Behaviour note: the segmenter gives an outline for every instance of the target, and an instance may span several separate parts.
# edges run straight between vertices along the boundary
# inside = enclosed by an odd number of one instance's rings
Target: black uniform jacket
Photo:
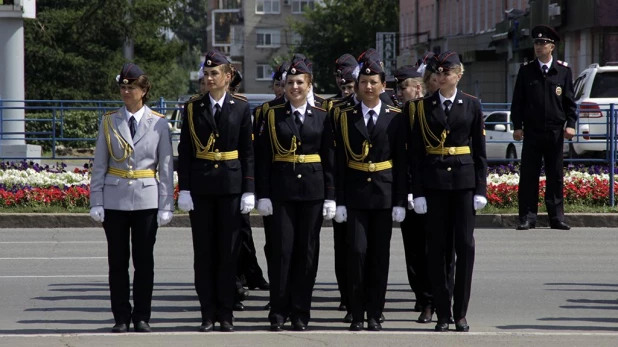
[[[364,120],[361,103],[351,107],[335,109],[337,164],[337,205],[358,209],[386,209],[395,206],[405,207],[407,199],[407,162],[405,146],[406,136],[406,124],[400,109],[387,105],[383,102],[372,135],[369,135]],[[354,154],[361,154],[363,142],[367,140],[370,146],[368,154],[363,163],[378,163],[392,160],[393,167],[385,170],[370,172],[353,169],[348,167],[349,158],[344,139],[345,127],[347,130],[349,145]]]
[[[486,196],[487,161],[486,157],[484,121],[480,103],[478,99],[458,90],[447,119],[438,93],[417,101],[409,101],[404,107],[404,113],[409,127],[412,123],[408,146],[412,187],[412,192],[415,198],[425,196],[424,189],[449,190],[474,189],[476,195]],[[450,155],[427,154],[426,147],[421,131],[425,124],[439,140],[444,129],[447,133],[444,147],[454,147],[469,146],[472,154]],[[422,106],[425,122],[420,121],[422,117],[419,113]],[[437,141],[430,139],[432,146],[438,146]]]
[[[335,185],[334,178],[335,160],[333,132],[331,124],[324,109],[317,107],[308,106],[304,116],[304,120],[300,133],[295,123],[290,103],[286,103],[273,106],[263,116],[264,121],[263,128],[256,137],[256,152],[257,166],[256,171],[258,199],[265,198],[281,201],[294,201],[335,200]],[[277,152],[277,144],[272,141],[271,132],[275,132],[279,145],[285,150],[290,150],[292,146],[292,138],[295,137],[297,147],[295,155],[319,154],[322,162],[308,163],[298,163],[274,161],[274,157]],[[274,118],[271,123],[270,113],[274,112]]]
[[[540,131],[564,128],[566,121],[566,126],[574,128],[577,120],[576,105],[574,99],[574,95],[571,70],[566,63],[554,59],[548,70],[547,77],[544,76],[537,58],[521,65],[515,85],[511,108],[511,117],[516,130],[524,129],[525,130]]]
[[[267,113],[269,108],[281,104],[285,104],[286,100],[282,95],[281,97],[271,100],[257,107],[253,111],[253,128],[254,138],[263,130],[264,118],[264,114]]]
[[[209,93],[190,99],[185,105],[180,140],[178,147],[179,156],[178,177],[180,190],[190,190],[192,194],[209,195],[222,195],[254,192],[254,158],[252,142],[252,136],[251,115],[248,103],[244,100],[226,93],[221,112],[220,124],[217,126],[214,119]],[[192,110],[194,130],[202,145],[206,146],[211,133],[215,133],[215,141],[211,151],[227,152],[237,150],[239,159],[214,161],[196,158],[196,147],[191,135],[189,116],[189,109]]]

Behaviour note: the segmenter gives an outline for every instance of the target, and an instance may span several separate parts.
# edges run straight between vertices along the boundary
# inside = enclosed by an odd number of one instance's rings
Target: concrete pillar
[[[0,138],[0,146],[13,145],[22,145],[26,143],[18,138],[24,138],[24,101],[12,102],[3,100],[24,100],[25,96],[24,53],[24,39],[23,18],[1,18],[0,23],[0,67],[0,97],[4,109],[0,109],[0,116],[2,121],[0,131],[3,134]],[[6,109],[6,107],[14,108],[16,109]]]

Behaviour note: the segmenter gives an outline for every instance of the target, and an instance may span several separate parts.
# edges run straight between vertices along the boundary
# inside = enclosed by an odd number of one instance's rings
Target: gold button
[[[131,185],[133,184],[133,181],[129,181],[128,184]]]
[[[298,179],[302,178],[302,176],[303,175],[299,174],[297,176]]]
[[[132,168],[132,166],[130,164],[128,168],[131,170]]]
[[[448,153],[451,155],[453,155],[457,152],[456,151],[454,147],[452,147],[448,149]]]
[[[450,172],[452,170],[451,167],[448,167],[447,170],[448,171]]]
[[[372,148],[372,144],[371,145],[370,143],[369,148]]]
[[[367,178],[367,182],[371,182],[373,180],[371,178]]]
[[[298,146],[301,146],[301,142],[298,142]]]
[[[216,163],[214,166],[215,169],[219,167],[218,163],[217,165]]]
[[[368,164],[372,164],[372,161],[368,161]]]
[[[217,149],[215,149],[215,153],[218,153],[220,151]]]

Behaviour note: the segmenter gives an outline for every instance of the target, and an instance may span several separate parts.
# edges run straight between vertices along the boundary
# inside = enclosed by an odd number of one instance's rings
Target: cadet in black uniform
[[[432,288],[433,304],[439,319],[435,331],[448,331],[451,314],[451,302],[448,285],[448,262],[454,246],[456,255],[456,263],[453,314],[457,331],[469,331],[466,316],[470,294],[475,253],[474,232],[476,212],[487,204],[486,193],[487,164],[486,159],[484,125],[480,102],[475,98],[458,90],[457,85],[463,74],[463,67],[456,52],[447,51],[434,58],[440,85],[439,92],[417,102],[410,102],[404,108],[408,119],[413,119],[413,132],[411,136],[410,153],[412,185],[414,209],[419,214],[426,214],[425,226],[428,248],[429,272]]]
[[[546,183],[545,201],[550,221],[550,228],[567,230],[571,229],[564,221],[563,196],[563,150],[564,138],[571,139],[575,134],[575,126],[577,118],[572,79],[572,72],[565,62],[553,59],[552,52],[560,38],[553,29],[543,24],[532,29],[536,59],[522,65],[518,74],[512,100],[511,112],[514,128],[513,138],[518,141],[523,140],[520,178],[518,195],[520,223],[516,229],[523,230],[535,228],[538,209],[538,190],[540,171],[544,160],[547,178]]]
[[[400,109],[387,105],[379,99],[385,85],[385,73],[380,63],[365,57],[360,72],[357,88],[362,100],[358,105],[341,109],[335,108],[337,163],[337,211],[335,219],[339,222],[347,221],[348,268],[348,293],[353,319],[349,330],[356,331],[363,329],[364,312],[367,313],[368,329],[375,331],[381,330],[380,317],[384,307],[388,276],[392,222],[400,222],[404,220],[407,192],[407,165],[405,149],[406,133],[406,125]]]
[[[251,117],[248,103],[226,92],[233,73],[230,62],[219,51],[210,51],[205,56],[204,74],[209,93],[192,98],[185,106],[179,148],[179,209],[190,212],[194,251],[195,284],[201,307],[202,321],[199,331],[212,331],[217,316],[221,326],[221,331],[233,331],[233,312],[236,272],[239,244],[239,225],[241,213],[248,213],[254,208],[254,164],[251,134]]]
[[[310,316],[311,300],[318,257],[320,231],[323,218],[330,219],[335,213],[334,159],[333,136],[331,125],[325,110],[308,105],[307,95],[310,91],[312,79],[310,61],[297,57],[291,63],[286,78],[285,90],[287,102],[269,108],[264,117],[264,128],[256,138],[258,212],[263,216],[273,215],[267,238],[269,249],[269,267],[271,311],[269,315],[271,331],[281,331],[286,319],[290,317],[295,331],[306,331]]]

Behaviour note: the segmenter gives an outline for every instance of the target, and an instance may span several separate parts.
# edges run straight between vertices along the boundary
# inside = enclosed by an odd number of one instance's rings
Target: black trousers
[[[125,323],[142,321],[149,322],[151,315],[151,306],[154,276],[154,258],[153,254],[158,226],[157,221],[157,209],[130,211],[125,211],[105,209],[105,217],[103,225],[107,240],[109,273],[109,282],[112,312],[116,323]],[[133,279],[133,299],[134,305],[133,312],[130,302],[130,290],[129,261],[132,251],[133,257],[134,274]]]
[[[377,321],[381,315],[385,304],[385,300],[389,268],[390,244],[392,233],[392,214],[391,209],[368,210],[352,209],[347,209],[347,242],[348,246],[347,263],[348,298],[354,322],[363,322],[365,311],[369,320],[373,318]]]
[[[428,272],[428,262],[427,247],[425,229],[425,216],[417,214],[413,211],[408,210],[404,221],[400,225],[402,234],[408,280],[411,288],[415,294],[417,303],[424,307],[431,304],[432,295],[431,292],[431,285]]]
[[[294,202],[286,201],[272,201],[273,207],[272,223],[267,236],[268,240],[270,261],[268,267],[270,283],[270,294],[271,310],[269,317],[271,323],[284,323],[289,315],[293,323],[298,321],[309,324],[312,293],[315,282],[315,264],[319,258],[319,252],[320,232],[323,219],[322,212],[323,200],[313,201]]]
[[[209,196],[192,194],[194,210],[190,211],[190,217],[193,240],[194,258],[195,285],[201,308],[202,322],[209,320],[215,322],[217,315],[219,321],[232,322],[236,287],[236,272],[240,240],[239,236],[240,210],[240,195]]]
[[[564,221],[563,192],[563,150],[564,138],[563,129],[555,129],[542,132],[526,131],[523,143],[520,178],[518,195],[519,201],[519,217],[521,222],[527,220],[531,223],[536,223],[538,208],[539,179],[542,166],[545,162],[546,182],[545,202],[550,222]]]
[[[347,222],[338,223],[333,220],[332,224],[333,226],[334,250],[334,264],[335,274],[340,295],[340,303],[345,305],[350,313],[350,306],[348,301],[347,276],[347,271],[346,267],[348,247],[346,242],[347,226]]]
[[[449,262],[454,248],[456,256],[452,315],[455,320],[466,317],[470,296],[475,254],[474,228],[475,224],[475,212],[473,206],[474,190],[455,190],[451,191],[433,190],[426,190],[427,210],[425,227],[428,247],[429,273],[432,288],[433,302],[438,318],[444,319],[451,316],[451,302],[449,290]]]
[[[252,235],[252,231],[250,223],[250,214],[241,214],[240,227],[240,235],[241,243],[238,264],[238,276],[245,278],[247,287],[257,286],[264,279],[262,270],[258,263],[255,246]]]

